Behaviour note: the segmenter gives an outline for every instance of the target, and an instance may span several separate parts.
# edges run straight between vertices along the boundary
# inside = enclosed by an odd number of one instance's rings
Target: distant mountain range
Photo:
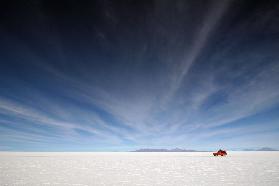
[[[243,151],[277,151],[279,150],[267,147],[261,147],[263,148],[254,149],[250,148],[252,149],[248,148],[250,149],[243,149]]]
[[[144,149],[140,149],[132,151],[130,152],[210,152],[208,151],[195,150],[189,149],[182,149],[178,148],[170,149],[160,149],[146,148],[142,148]],[[267,147],[264,147],[260,148],[250,148],[244,149],[241,151],[277,151],[279,150]]]
[[[143,149],[139,149],[131,152],[202,152],[200,151],[193,150],[183,149],[178,148],[170,149],[152,149],[147,148]]]

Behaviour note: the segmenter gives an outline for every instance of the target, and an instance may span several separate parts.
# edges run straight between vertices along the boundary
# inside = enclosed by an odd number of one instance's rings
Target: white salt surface
[[[204,152],[202,153],[110,153],[14,153],[2,152],[0,155],[0,186],[38,186],[42,185],[59,186],[99,186],[103,185],[114,186],[129,186],[144,185],[148,186],[159,185],[169,186],[212,185],[245,185],[249,186],[254,185],[274,185],[279,186],[279,152],[229,152],[228,157],[213,157],[211,153]]]

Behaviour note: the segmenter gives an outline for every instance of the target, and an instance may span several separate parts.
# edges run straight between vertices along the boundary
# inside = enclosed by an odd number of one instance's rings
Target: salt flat
[[[128,186],[145,185],[151,186],[154,185],[174,186],[197,185],[279,185],[279,152],[229,152],[228,157],[213,157],[211,153],[206,152],[198,153],[141,153],[137,152],[117,153],[22,153],[0,152],[0,186],[7,186],[21,185],[32,186],[46,185],[65,186],[83,186],[88,185],[92,186],[107,185]]]

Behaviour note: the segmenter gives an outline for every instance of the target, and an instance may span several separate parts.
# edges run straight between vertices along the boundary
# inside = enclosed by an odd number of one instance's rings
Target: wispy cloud
[[[173,74],[170,89],[168,93],[166,98],[166,102],[174,96],[174,95],[179,88],[180,88],[181,84],[188,72],[191,67],[195,62],[199,56],[202,52],[203,48],[206,47],[207,41],[209,40],[210,36],[210,35],[216,28],[219,22],[225,13],[228,8],[230,4],[230,0],[225,0],[225,1],[213,3],[208,12],[205,14],[204,19],[201,23],[192,42],[192,46],[189,50],[183,51],[183,56],[180,61],[181,62],[175,63],[175,70]]]
[[[1,52],[4,63],[0,71],[0,145],[14,147],[19,144],[24,143],[34,146],[51,143],[58,145],[63,145],[109,149],[116,148],[170,146],[198,147],[204,145],[219,143],[226,139],[228,145],[232,135],[242,138],[246,135],[264,135],[267,131],[277,130],[276,117],[263,123],[253,122],[240,125],[239,122],[257,117],[259,114],[263,118],[278,109],[279,101],[279,71],[277,49],[277,43],[268,37],[277,27],[271,15],[267,15],[256,23],[250,20],[258,17],[257,11],[250,12],[248,17],[243,17],[238,21],[240,14],[230,11],[243,4],[228,0],[223,1],[195,2],[178,1],[172,2],[157,2],[141,16],[132,14],[131,19],[135,28],[117,12],[119,7],[103,7],[101,14],[106,17],[93,24],[85,23],[88,27],[83,28],[83,24],[79,24],[78,28],[68,32],[64,27],[57,27],[49,33],[44,28],[52,28],[52,18],[41,12],[39,17],[44,17],[44,21],[32,28],[32,38],[24,30],[22,34],[4,33],[4,40],[9,49],[6,53]],[[257,29],[259,26],[268,28],[264,31]],[[78,31],[85,31],[84,36]],[[20,36],[26,34],[26,39]]]

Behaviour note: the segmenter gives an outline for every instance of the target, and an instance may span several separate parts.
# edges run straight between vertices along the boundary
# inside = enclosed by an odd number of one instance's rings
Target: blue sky
[[[266,146],[279,149],[279,29],[278,12],[279,4],[275,2],[241,1],[161,1],[139,2],[93,1],[89,3],[67,2],[58,4],[44,1],[13,3],[6,5],[0,25],[0,150],[23,151],[124,151],[142,148],[173,148],[177,147],[189,149],[208,150],[223,148],[228,149],[255,148]]]

